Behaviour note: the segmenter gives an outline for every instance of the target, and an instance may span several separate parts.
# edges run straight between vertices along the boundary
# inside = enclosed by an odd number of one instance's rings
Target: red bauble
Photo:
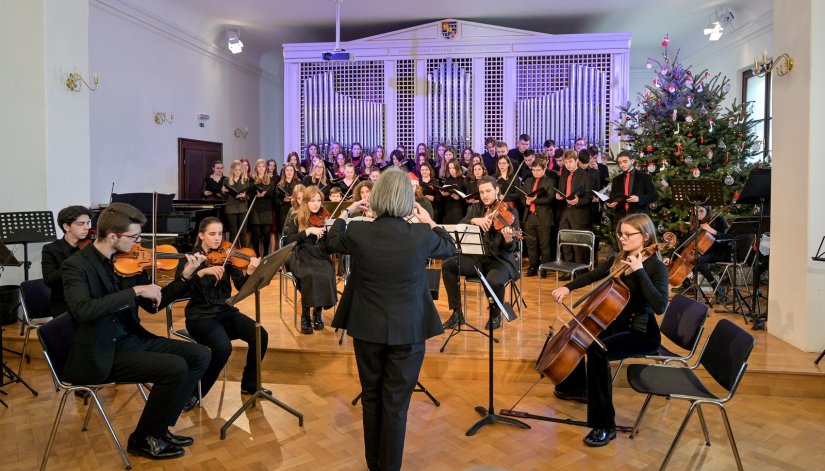
[[[744,137],[742,136],[744,135],[740,132],[741,133],[737,133],[737,136],[740,138]]]
[[[714,109],[715,108],[715,104],[713,103],[709,103],[708,107],[711,109]]]
[[[701,144],[704,144],[704,137],[702,136],[701,135],[699,139]]]
[[[691,138],[693,137],[693,133],[692,132],[688,132],[687,135],[687,137]]]
[[[655,132],[655,136],[658,137],[660,136],[660,133],[659,132]]]
[[[652,145],[648,145],[646,148],[646,152],[651,153],[652,153],[654,149]]]

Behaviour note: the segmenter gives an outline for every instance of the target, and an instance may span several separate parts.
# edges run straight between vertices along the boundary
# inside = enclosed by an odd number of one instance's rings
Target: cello
[[[596,337],[610,325],[619,315],[628,303],[630,295],[629,288],[619,279],[630,266],[624,265],[611,271],[606,278],[574,304],[573,309],[582,304],[578,312],[573,315],[573,322],[563,327],[554,335],[552,328],[536,362],[536,368],[542,376],[546,376],[553,384],[559,384],[572,372],[585,355],[587,349],[592,342],[602,343]],[[663,235],[664,243],[653,244],[643,249],[641,253],[646,257],[653,256],[659,248],[675,246],[675,234],[667,233]]]
[[[682,284],[689,274],[693,272],[695,264],[698,258],[706,253],[716,241],[716,236],[703,229],[699,229],[681,244],[681,250],[677,249],[671,257],[668,267],[669,283],[672,286],[678,286]],[[727,205],[721,209],[706,222],[710,226],[717,218],[730,211],[734,205]]]

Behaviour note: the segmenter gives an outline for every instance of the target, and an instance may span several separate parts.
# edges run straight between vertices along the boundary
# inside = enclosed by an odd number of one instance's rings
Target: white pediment
[[[372,43],[398,41],[440,40],[446,42],[462,40],[495,39],[506,39],[544,38],[550,37],[554,35],[473,22],[456,19],[444,19],[400,30],[351,41],[348,44],[359,45],[366,43]],[[449,39],[442,34],[444,22],[455,22],[456,28],[456,35]]]

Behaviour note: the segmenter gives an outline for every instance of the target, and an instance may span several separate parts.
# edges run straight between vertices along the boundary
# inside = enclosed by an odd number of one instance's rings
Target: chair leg
[[[692,403],[682,423],[679,428],[677,433],[673,441],[661,466],[660,467],[660,471],[664,471],[666,469],[667,465],[672,457],[673,453],[694,410],[698,404]]]
[[[58,409],[48,441],[46,449],[41,463],[40,470],[44,471],[49,457],[51,448],[52,448],[60,420],[62,416],[68,396],[68,390],[64,390],[60,401]]]
[[[731,446],[737,465],[738,470],[742,471],[743,467],[737,445],[736,444],[728,416],[725,409],[724,405],[714,403],[720,410],[726,430]]]
[[[711,445],[708,431],[706,423],[703,412],[701,408],[701,404],[697,403],[697,411],[700,421],[703,432],[705,438],[706,446],[710,446]]]
[[[17,371],[17,376],[21,377],[22,368],[24,360],[27,354],[27,350],[30,332],[32,328],[28,325],[25,325],[23,329],[24,342],[20,357],[20,359]]]
[[[143,384],[139,383],[138,382],[137,386],[140,393],[145,403],[146,402],[148,401],[148,396],[144,388]]]
[[[96,391],[92,389],[91,395],[94,402],[99,411],[104,422],[117,448],[127,470],[131,470],[131,464],[115,432],[100,402]]]
[[[202,391],[202,387],[200,379],[198,382],[198,406],[199,408],[203,408]]]
[[[653,396],[652,394],[648,394],[645,400],[637,418],[635,422],[632,430],[630,436],[631,439],[638,435],[638,430],[643,417],[646,411]]]
[[[614,386],[619,375],[621,368],[622,368],[624,359],[619,360],[619,361],[615,371],[614,371],[611,382]]]
[[[463,287],[463,297],[462,295],[463,303],[463,311],[462,311],[465,316],[467,316],[467,294],[466,292],[467,288],[466,279],[462,279]]]
[[[87,410],[81,430],[85,432],[86,431],[88,430],[88,426],[92,412],[95,406],[91,405],[90,404]],[[88,404],[88,398],[84,398],[84,405]]]

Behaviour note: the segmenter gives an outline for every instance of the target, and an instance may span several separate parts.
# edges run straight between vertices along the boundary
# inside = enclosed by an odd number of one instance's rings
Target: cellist
[[[716,287],[715,294],[718,301],[724,301],[725,288],[717,280],[710,268],[716,262],[730,261],[731,257],[731,248],[729,244],[720,240],[722,235],[726,233],[728,229],[728,225],[725,219],[720,215],[711,221],[711,206],[698,206],[697,211],[700,223],[700,229],[705,231],[716,238],[710,249],[696,259],[698,270],[712,286]],[[682,284],[672,289],[674,294],[680,294],[687,290],[691,285],[691,278],[686,278]],[[695,217],[692,213],[691,218],[691,234],[695,229],[695,224],[692,223]],[[687,247],[691,248],[691,242],[687,241]]]
[[[595,282],[605,277],[612,270],[626,265],[629,269],[619,278],[629,289],[629,301],[618,316],[598,337],[606,347],[606,351],[595,341],[586,350],[587,360],[581,362],[565,380],[556,385],[555,396],[561,399],[585,402],[588,406],[587,423],[593,429],[582,439],[586,445],[594,447],[604,446],[616,437],[615,413],[612,401],[612,382],[609,361],[657,351],[662,337],[654,314],[662,314],[666,309],[668,297],[668,270],[658,256],[644,258],[640,252],[647,246],[656,243],[656,228],[647,214],[631,214],[622,219],[618,225],[617,239],[620,245],[620,253],[594,269],[551,293],[558,303],[562,303],[571,291]]]

